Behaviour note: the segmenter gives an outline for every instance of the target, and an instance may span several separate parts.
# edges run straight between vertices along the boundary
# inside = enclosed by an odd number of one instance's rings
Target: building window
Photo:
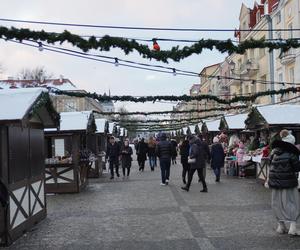
[[[289,25],[288,23],[288,27],[289,31],[288,34],[288,38],[291,39],[293,38],[293,25],[291,22]]]
[[[294,83],[294,68],[293,67],[289,69],[289,81],[292,83]]]
[[[259,51],[259,57],[261,58],[265,56],[265,48],[260,48]]]
[[[261,16],[259,9],[256,14],[256,22],[257,24],[260,20]]]
[[[283,82],[283,75],[284,74],[280,73],[278,75],[278,80],[279,82]]]
[[[279,11],[276,15],[276,21],[278,25],[281,21],[281,11]]]
[[[266,75],[262,76],[261,78],[260,91],[263,92],[267,90],[266,77]]]

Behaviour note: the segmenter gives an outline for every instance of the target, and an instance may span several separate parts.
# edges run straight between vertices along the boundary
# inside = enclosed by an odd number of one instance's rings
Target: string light
[[[42,42],[38,42],[38,48],[41,53],[43,50],[44,50]]]
[[[119,66],[119,62],[118,58],[115,58],[115,63],[114,63],[117,68]]]

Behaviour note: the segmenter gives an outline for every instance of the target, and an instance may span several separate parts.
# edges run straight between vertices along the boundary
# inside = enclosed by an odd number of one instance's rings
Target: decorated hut
[[[45,130],[46,170],[46,174],[45,189],[47,193],[74,193],[79,192],[86,186],[87,182],[88,170],[93,162],[94,158],[90,159],[91,152],[88,148],[87,139],[88,135],[93,134],[96,130],[95,120],[92,111],[84,111],[80,112],[65,112],[61,113],[60,128],[52,130]]]
[[[92,133],[88,135],[88,149],[92,151],[94,155],[95,159],[92,163],[89,169],[88,176],[90,178],[99,178],[102,174],[105,164],[105,151],[107,143],[108,122],[107,120],[103,118],[98,118],[100,119],[95,119],[96,129],[95,133]]]
[[[212,143],[213,137],[217,135],[220,131],[219,129],[220,123],[220,119],[216,119],[214,120],[205,120],[202,125],[201,130],[203,137],[208,143]]]
[[[0,188],[1,195],[0,212],[0,245],[9,245],[25,232],[30,230],[34,225],[46,217],[46,207],[44,185],[44,174],[45,170],[44,159],[44,128],[49,128],[58,126],[59,122],[59,116],[54,109],[50,100],[48,92],[44,89],[36,88],[30,88],[26,89],[13,89],[0,91]]]
[[[285,129],[291,130],[296,139],[296,144],[300,144],[300,105],[288,104],[282,104],[280,105],[273,105],[261,106],[253,107],[250,112],[245,122],[247,129],[252,130],[256,132],[256,136],[259,140],[259,143],[271,143],[278,134],[280,130]],[[270,159],[261,153],[256,155],[251,159],[257,163],[257,178],[263,181],[265,181],[268,175]]]
[[[219,129],[222,131],[225,131],[231,133],[240,132],[244,130],[245,130],[245,121],[247,118],[248,114],[237,114],[233,115],[226,115],[222,117],[221,117]]]

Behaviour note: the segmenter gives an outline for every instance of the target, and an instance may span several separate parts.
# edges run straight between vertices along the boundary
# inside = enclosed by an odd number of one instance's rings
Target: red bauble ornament
[[[153,44],[153,50],[158,51],[160,51],[160,47],[156,41],[154,41]]]

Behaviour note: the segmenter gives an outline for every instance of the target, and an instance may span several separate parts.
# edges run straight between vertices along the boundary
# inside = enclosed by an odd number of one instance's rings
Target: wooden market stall
[[[300,105],[288,104],[282,104],[280,105],[273,105],[261,106],[253,107],[250,112],[245,122],[247,129],[252,130],[256,132],[257,136],[261,138],[269,143],[273,140],[274,136],[280,132],[280,130],[285,129],[291,130],[296,139],[296,144],[300,144]],[[252,160],[257,163],[257,178],[262,181],[265,182],[268,175],[270,161],[269,157],[263,157],[262,154],[252,155]]]
[[[60,114],[61,117],[59,130],[45,130],[45,143],[46,157],[45,161],[46,165],[46,174],[45,187],[46,193],[74,193],[79,192],[86,186],[87,182],[88,170],[94,159],[90,159],[91,153],[87,146],[87,138],[89,134],[93,134],[95,132],[96,128],[94,116],[92,111],[84,111],[80,112],[64,112]]]
[[[44,173],[45,169],[44,160],[44,128],[52,128],[58,126],[59,122],[59,116],[53,108],[48,92],[40,88],[29,88],[25,89],[20,89],[0,90],[0,189],[1,193],[0,216],[0,245],[9,245],[18,238],[25,232],[30,230],[34,225],[46,217],[46,204],[44,186]]]
[[[90,133],[92,134],[87,135],[87,148],[92,151],[95,158],[92,162],[92,163],[89,169],[88,176],[90,178],[99,178],[102,174],[104,168],[105,162],[105,154],[107,142],[108,122],[106,119],[102,118],[97,118],[99,119],[95,119],[96,129],[95,133]]]
[[[210,144],[212,143],[213,137],[217,135],[220,131],[219,129],[220,123],[220,119],[216,119],[214,120],[204,120],[202,124],[201,131],[204,139]]]

